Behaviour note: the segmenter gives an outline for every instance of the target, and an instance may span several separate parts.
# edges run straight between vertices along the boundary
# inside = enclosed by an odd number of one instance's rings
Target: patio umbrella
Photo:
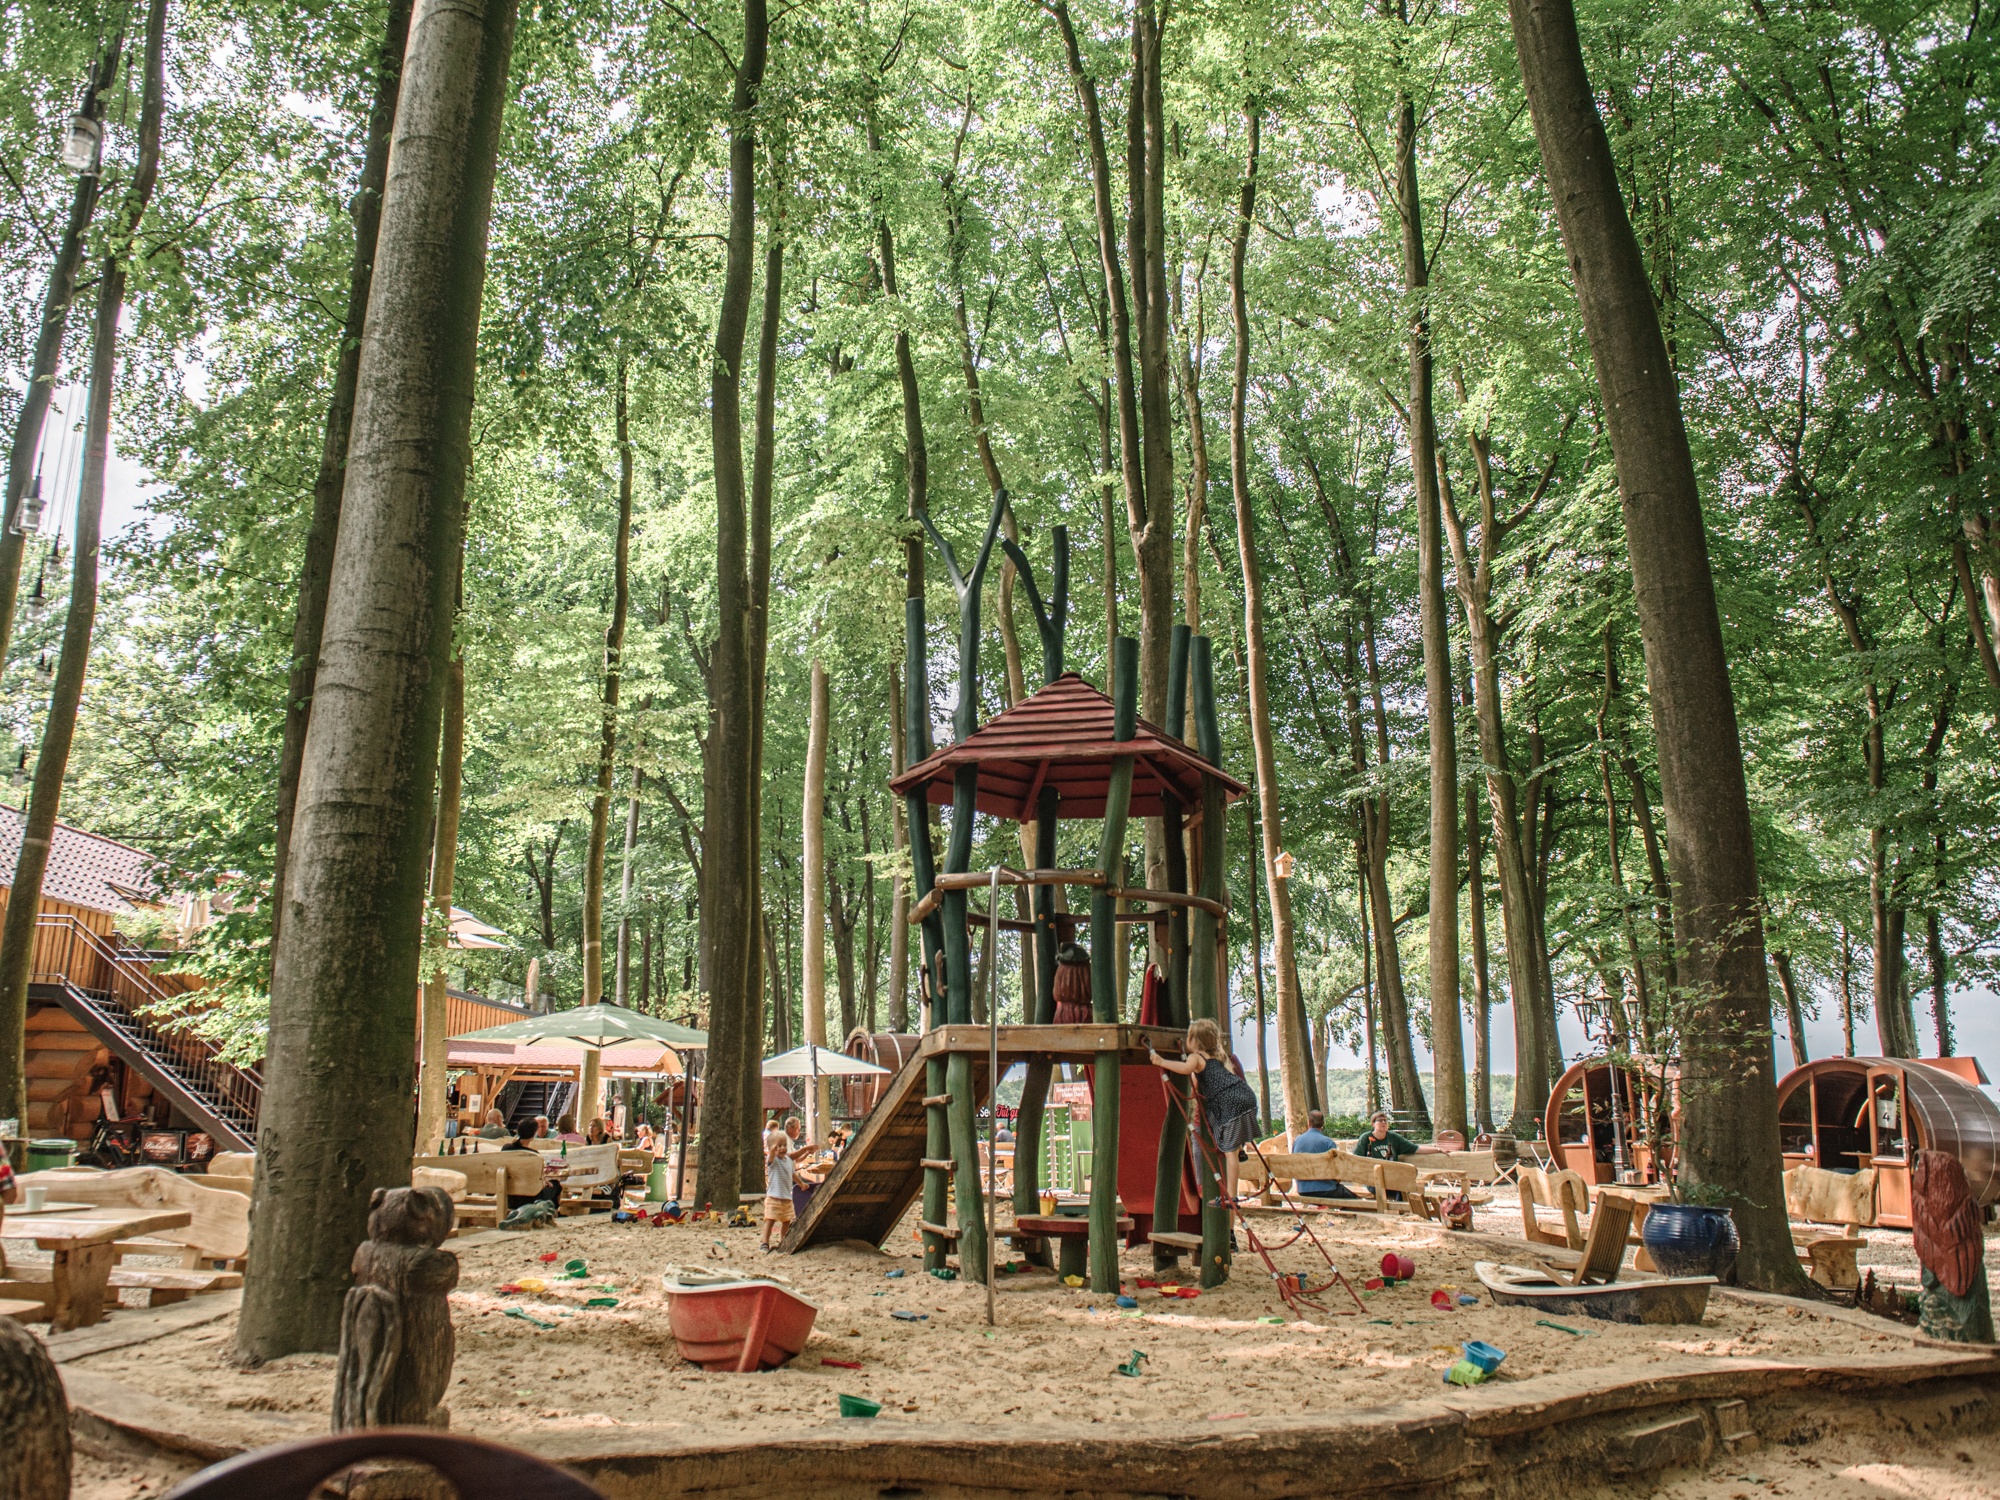
[[[605,1047],[633,1041],[655,1042],[677,1050],[706,1049],[707,1033],[614,1005],[601,1004],[542,1015],[462,1034],[452,1040],[482,1040],[530,1043],[549,1041],[567,1042],[587,1048],[581,1082],[584,1122],[596,1117],[598,1084],[601,1076],[601,1052]]]
[[[489,1040],[533,1043],[547,1041],[569,1042],[597,1050],[629,1041],[652,1041],[680,1050],[704,1049],[708,1040],[704,1032],[615,1005],[601,1004],[535,1016],[459,1035],[455,1040]]]
[[[791,1077],[850,1076],[885,1074],[891,1070],[872,1062],[820,1046],[808,1044],[763,1061],[761,1071],[763,1078]]]

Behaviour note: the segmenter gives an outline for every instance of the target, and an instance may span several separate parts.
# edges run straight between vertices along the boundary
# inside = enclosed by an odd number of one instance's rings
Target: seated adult
[[[1384,1161],[1395,1161],[1412,1155],[1445,1154],[1438,1146],[1426,1144],[1419,1145],[1391,1129],[1392,1117],[1386,1112],[1379,1111],[1372,1116],[1370,1133],[1357,1140],[1354,1150],[1356,1155]]]
[[[1333,1139],[1324,1133],[1324,1112],[1312,1109],[1307,1115],[1308,1127],[1291,1141],[1292,1154],[1319,1154],[1334,1150],[1337,1146]],[[1352,1199],[1356,1196],[1341,1182],[1329,1180],[1295,1180],[1294,1189],[1299,1195],[1337,1199]]]
[[[536,1153],[541,1157],[543,1180],[541,1190],[525,1201],[543,1200],[553,1204],[559,1204],[562,1192],[562,1178],[568,1175],[571,1168],[554,1153]],[[523,1125],[513,1139],[509,1140],[502,1149],[510,1150],[535,1151],[534,1143],[540,1132],[539,1120]]]
[[[601,1145],[609,1143],[609,1133],[601,1117],[590,1121],[585,1133],[585,1143],[591,1145]]]
[[[510,1133],[501,1111],[495,1108],[486,1112],[484,1125],[478,1133],[479,1139],[490,1140],[506,1140]]]
[[[19,1197],[19,1188],[15,1174],[4,1152],[0,1150],[0,1222],[4,1222],[5,1214],[4,1205],[15,1203]]]
[[[555,1134],[553,1139],[574,1144],[588,1144],[586,1137],[576,1131],[574,1115],[566,1113],[559,1117]]]

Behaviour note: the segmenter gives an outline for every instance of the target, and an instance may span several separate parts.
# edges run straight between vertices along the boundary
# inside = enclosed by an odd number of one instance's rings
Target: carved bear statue
[[[453,1227],[453,1205],[448,1194],[440,1188],[378,1189],[372,1198],[367,1240],[358,1247],[352,1261],[353,1284],[344,1303],[334,1397],[333,1430],[381,1426],[447,1426],[448,1414],[439,1406],[450,1382],[455,1347],[447,1296],[459,1279],[457,1255],[438,1249]]]

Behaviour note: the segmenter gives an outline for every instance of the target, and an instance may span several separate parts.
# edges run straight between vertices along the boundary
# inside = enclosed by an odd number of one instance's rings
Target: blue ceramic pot
[[[1658,1203],[1649,1211],[1642,1233],[1643,1245],[1660,1272],[1668,1276],[1713,1276],[1726,1281],[1732,1274],[1739,1248],[1738,1234],[1730,1209],[1703,1205]]]

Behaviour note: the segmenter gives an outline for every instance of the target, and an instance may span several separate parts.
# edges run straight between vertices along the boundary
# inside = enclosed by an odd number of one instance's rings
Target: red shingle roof
[[[1231,802],[1248,789],[1183,743],[1141,718],[1132,741],[1113,742],[1114,707],[1109,697],[1074,673],[1067,673],[977,729],[969,738],[936,752],[892,781],[892,790],[904,795],[921,786],[931,804],[950,805],[954,768],[970,763],[979,766],[977,811],[1018,821],[1032,817],[1038,792],[1048,786],[1059,791],[1061,818],[1102,818],[1112,759],[1125,754],[1136,758],[1130,816],[1145,817],[1162,813],[1162,793],[1171,790],[1189,813],[1198,808],[1202,778],[1209,775],[1221,782]]]
[[[159,898],[159,880],[154,857],[126,844],[58,822],[54,835],[42,889],[43,898],[110,913],[133,911],[141,901]],[[0,806],[0,889],[11,886],[21,844],[26,815],[18,809]]]

